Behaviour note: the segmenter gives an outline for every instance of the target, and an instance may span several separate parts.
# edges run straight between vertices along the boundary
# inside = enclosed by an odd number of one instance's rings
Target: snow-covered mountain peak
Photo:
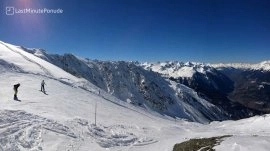
[[[181,77],[190,78],[196,73],[198,72],[199,73],[206,74],[204,73],[209,72],[213,69],[211,67],[207,65],[202,63],[190,62],[182,63],[184,62],[172,61],[174,62],[170,62],[146,63],[142,64],[142,65],[145,69],[160,73],[163,75],[175,78]]]
[[[270,71],[270,60],[266,61],[264,61],[256,64],[240,63],[229,63],[225,64],[223,63],[215,64],[211,64],[212,67],[219,68],[233,68],[237,69],[250,70],[255,70]]]
[[[264,69],[262,70],[270,71],[270,60],[266,61],[264,61],[260,63],[259,64],[259,68]]]

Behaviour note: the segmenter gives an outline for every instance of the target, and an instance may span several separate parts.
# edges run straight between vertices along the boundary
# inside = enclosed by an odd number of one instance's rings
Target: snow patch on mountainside
[[[218,119],[222,120],[226,120],[226,112],[220,108],[219,108],[211,103],[202,98],[198,96],[197,92],[196,92],[192,89],[184,85],[176,83],[177,82],[171,81],[170,82],[172,87],[176,90],[177,94],[178,97],[186,103],[182,105],[188,106],[184,108],[191,114],[196,114],[201,116],[198,117],[204,117],[200,114],[202,114],[207,117],[211,120]],[[194,116],[192,117],[196,117],[198,116]]]

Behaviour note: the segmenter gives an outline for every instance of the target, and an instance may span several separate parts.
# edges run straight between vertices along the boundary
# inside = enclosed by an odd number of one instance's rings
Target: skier
[[[42,80],[41,85],[41,91],[45,93],[46,93],[45,90],[45,85],[46,85],[44,80]]]
[[[17,96],[18,90],[19,85],[20,87],[20,83],[16,84],[15,84],[13,88],[14,90],[14,100],[18,100]]]

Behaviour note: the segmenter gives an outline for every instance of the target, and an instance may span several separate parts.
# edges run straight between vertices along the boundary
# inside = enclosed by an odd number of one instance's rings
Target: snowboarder
[[[45,93],[46,93],[45,90],[45,85],[46,85],[44,80],[42,80],[41,85],[41,91]]]
[[[14,100],[18,100],[17,94],[18,92],[18,88],[20,85],[20,83],[16,84],[15,84],[13,88],[14,90]]]

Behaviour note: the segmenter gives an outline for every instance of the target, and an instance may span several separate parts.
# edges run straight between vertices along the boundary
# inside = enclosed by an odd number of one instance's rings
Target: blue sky
[[[27,47],[42,48],[51,53],[63,54],[64,53],[72,53],[78,56],[87,57],[91,59],[108,60],[145,61],[160,61],[171,60],[205,62],[215,63],[220,62],[250,62],[252,63],[270,59],[270,0],[154,0],[88,0],[84,1],[68,0],[2,0],[0,3],[1,14],[0,15],[0,40],[17,45],[22,45]],[[6,16],[6,6],[13,6],[17,8],[35,8],[64,9],[63,14],[16,14],[12,16]]]

